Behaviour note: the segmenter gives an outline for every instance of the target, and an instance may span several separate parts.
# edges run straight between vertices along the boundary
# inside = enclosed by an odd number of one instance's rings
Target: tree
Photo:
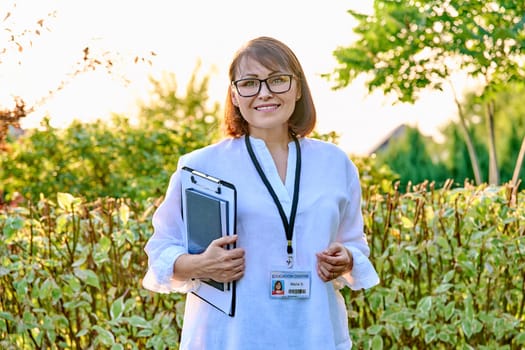
[[[10,143],[11,151],[0,153],[0,203],[13,201],[19,194],[27,199],[37,200],[41,194],[48,197],[60,192],[66,192],[92,200],[101,197],[125,197],[139,201],[162,195],[170,176],[175,170],[179,156],[216,140],[218,113],[215,104],[212,109],[207,107],[208,76],[198,80],[194,74],[184,96],[176,96],[176,83],[171,74],[169,80],[151,80],[156,87],[165,87],[152,95],[152,102],[142,105],[138,125],[131,123],[126,116],[114,115],[112,120],[89,123],[74,122],[66,128],[61,129],[53,128],[46,119],[40,129],[29,130],[18,141]]]
[[[398,173],[401,181],[401,189],[407,181],[420,182],[425,179],[431,179],[437,184],[443,184],[446,180],[453,179],[456,185],[462,185],[473,182],[473,172],[469,157],[467,146],[456,121],[451,121],[440,130],[447,142],[435,142],[429,138],[422,138],[416,129],[405,129],[405,134],[400,137],[390,140],[386,148],[377,152],[377,161],[381,164],[387,164]],[[517,162],[518,155],[522,142],[522,138],[525,133],[525,106],[522,102],[525,95],[525,84],[511,84],[508,89],[501,91],[494,95],[495,105],[502,106],[498,110],[499,115],[505,115],[505,119],[497,118],[494,129],[496,139],[500,140],[498,151],[498,158],[501,162],[501,178],[503,182],[511,182],[518,191],[520,184],[517,174],[522,170],[523,166],[518,167],[518,173],[512,169]],[[481,140],[485,139],[487,131],[483,124],[480,114],[484,107],[475,93],[465,95],[463,104],[465,117],[469,126],[468,132],[473,136],[473,146],[479,157],[479,165],[483,174],[488,174],[489,164],[489,153],[487,147]]]
[[[178,86],[174,72],[166,73],[159,79],[149,78],[153,89],[149,101],[141,103],[138,117],[140,125],[145,128],[166,129],[177,134],[181,141],[175,145],[179,148],[177,154],[183,154],[206,145],[220,136],[219,121],[219,113],[220,107],[218,103],[210,103],[208,93],[209,75],[199,79],[198,74],[200,66],[198,62],[187,85],[185,95],[178,96]]]
[[[522,144],[525,133],[525,106],[522,101],[525,96],[525,84],[522,82],[510,82],[503,88],[496,91],[492,94],[492,100],[497,108],[495,121],[493,130],[496,140],[498,140],[497,156],[500,166],[500,178],[504,181],[512,181],[513,184],[517,184],[517,178],[515,181],[511,180],[515,172],[519,172],[522,166],[519,163],[519,151]],[[487,139],[489,131],[481,121],[483,121],[484,99],[475,93],[465,95],[463,104],[466,118],[471,126],[471,132],[477,139]],[[485,147],[485,158],[490,158]],[[486,170],[489,168],[481,166]]]
[[[406,127],[404,134],[390,142],[384,150],[376,153],[377,164],[385,164],[399,175],[400,189],[406,188],[409,183],[416,184],[422,183],[426,180],[431,179],[442,184],[448,179],[447,174],[443,173],[438,153],[431,156],[429,148],[431,142],[422,135],[417,128]]]
[[[494,93],[503,88],[510,82],[525,80],[525,70],[523,66],[525,39],[525,5],[524,1],[494,0],[474,0],[470,1],[444,0],[374,0],[374,14],[366,15],[350,10],[350,14],[359,22],[353,31],[360,37],[353,45],[336,49],[333,53],[340,64],[332,73],[324,76],[336,82],[335,88],[343,88],[361,74],[368,74],[370,78],[367,82],[369,90],[381,89],[386,93],[395,93],[399,102],[415,102],[419,91],[426,88],[441,90],[444,83],[451,83],[453,75],[459,71],[465,72],[469,78],[479,83],[478,92],[484,106],[484,117],[487,129],[487,138],[490,160],[489,183],[495,184],[499,183],[498,164],[494,126],[497,107],[494,102]],[[477,183],[481,182],[477,158],[460,101],[456,98],[460,125],[464,134]]]
[[[447,142],[435,146],[444,154],[443,165],[448,173],[448,177],[455,180],[457,184],[476,181],[472,167],[472,163],[469,160],[469,150],[464,138],[462,135],[461,130],[453,121],[443,127],[442,132]],[[468,133],[474,136],[472,140],[472,146],[478,156],[478,163],[479,169],[485,171],[489,169],[488,160],[488,154],[486,146],[479,141],[478,133],[480,126],[474,123],[469,123]]]

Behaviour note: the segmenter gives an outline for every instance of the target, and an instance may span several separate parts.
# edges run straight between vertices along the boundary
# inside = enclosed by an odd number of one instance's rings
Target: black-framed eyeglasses
[[[291,88],[291,86],[293,75],[291,74],[281,74],[277,75],[271,76],[265,79],[249,78],[240,79],[232,82],[240,96],[245,97],[251,97],[259,94],[261,89],[262,83],[265,83],[269,91],[276,94],[280,94],[288,92]]]

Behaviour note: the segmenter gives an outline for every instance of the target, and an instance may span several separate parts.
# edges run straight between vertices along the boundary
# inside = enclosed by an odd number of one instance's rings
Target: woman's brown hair
[[[301,65],[293,51],[285,44],[273,38],[267,37],[261,37],[250,40],[238,50],[233,59],[229,69],[229,75],[230,81],[234,81],[239,65],[244,59],[249,58],[254,60],[271,70],[286,70],[290,69],[295,79],[297,79],[300,85],[301,96],[296,102],[295,108],[293,113],[289,120],[289,133],[299,136],[306,136],[314,129],[316,122],[316,111],[308,84]],[[231,94],[232,84],[229,84],[228,92],[225,103],[225,113],[224,117],[225,131],[228,136],[239,137],[248,133],[248,124],[241,114],[239,108],[232,103]]]

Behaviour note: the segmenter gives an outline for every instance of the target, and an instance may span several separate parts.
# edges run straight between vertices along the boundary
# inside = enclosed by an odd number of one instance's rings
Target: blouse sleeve
[[[369,259],[370,250],[363,229],[363,221],[361,205],[361,189],[358,172],[354,164],[348,159],[347,173],[348,179],[348,202],[343,215],[342,220],[338,234],[338,241],[342,242],[348,250],[352,253],[353,259],[353,267],[351,271],[339,277],[336,281],[348,286],[353,290],[367,289],[379,284],[379,277],[374,267]]]
[[[186,253],[184,242],[184,229],[181,211],[181,194],[180,167],[172,176],[164,200],[154,213],[152,222],[154,231],[147,243],[145,247],[145,251],[148,257],[148,269],[143,281],[143,287],[152,291],[162,293],[167,293],[174,292],[185,293],[194,290],[198,287],[199,281],[195,280],[177,280],[173,278],[173,267],[177,258]]]

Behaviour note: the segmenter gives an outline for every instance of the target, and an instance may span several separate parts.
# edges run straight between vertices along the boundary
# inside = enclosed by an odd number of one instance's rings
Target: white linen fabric
[[[367,289],[379,283],[378,275],[368,258],[369,248],[364,234],[361,210],[361,190],[356,167],[339,147],[322,141],[306,138],[300,139],[302,162],[299,199],[293,239],[294,268],[311,271],[310,299],[274,299],[270,297],[270,273],[275,266],[285,266],[287,242],[282,222],[275,204],[253,165],[246,148],[244,137],[228,139],[190,153],[180,158],[177,171],[172,175],[164,200],[155,213],[153,219],[154,232],[145,248],[150,263],[143,284],[146,289],[162,293],[176,292],[187,293],[199,287],[199,280],[178,281],[172,278],[173,264],[180,255],[185,253],[182,233],[180,169],[185,165],[234,184],[237,190],[237,246],[245,249],[245,274],[237,283],[235,317],[230,317],[214,308],[191,293],[187,295],[180,349],[233,350],[239,349],[266,350],[270,348],[312,350],[349,350],[352,344],[349,336],[346,305],[339,289],[346,285],[354,290]],[[254,151],[286,213],[290,213],[294,185],[296,153],[295,144],[290,141],[287,173],[285,184],[281,181],[270,153],[263,140],[250,137]],[[334,240],[343,243],[353,254],[354,263],[352,271],[331,282],[323,282],[316,273],[316,253],[326,249]]]

